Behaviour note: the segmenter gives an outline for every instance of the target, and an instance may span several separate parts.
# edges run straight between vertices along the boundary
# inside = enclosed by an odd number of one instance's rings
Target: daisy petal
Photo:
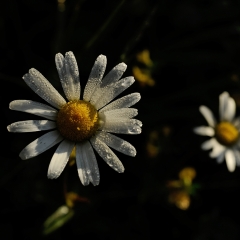
[[[96,89],[101,83],[102,78],[106,68],[106,65],[107,61],[106,56],[102,55],[100,55],[96,60],[91,71],[89,78],[84,91],[83,99],[86,101],[90,101],[92,96]]]
[[[234,150],[234,153],[236,161],[236,165],[239,166],[240,166],[240,155],[239,150]]]
[[[9,107],[12,110],[20,111],[29,113],[46,118],[51,120],[55,120],[56,118],[57,112],[58,111],[53,108],[45,104],[29,100],[17,100],[10,102]]]
[[[125,71],[127,67],[128,66],[124,63],[120,63],[111,70],[102,80],[102,82],[99,88],[97,89],[92,97],[91,102],[94,106],[95,105],[99,97],[102,96],[104,90],[107,85],[112,84],[118,81],[121,77]]]
[[[126,64],[122,62],[117,65],[103,78],[102,82],[101,87],[104,87],[112,83],[116,82],[121,78],[123,74],[126,70],[127,66]]]
[[[28,73],[23,76],[23,78],[26,83],[33,91],[50,104],[55,107],[59,109],[60,107],[66,103],[66,102],[64,99],[57,91],[41,73],[36,70],[36,69],[33,68],[29,70],[29,73]]]
[[[141,132],[141,128],[142,124],[141,121],[134,119],[114,119],[116,120],[106,121],[101,130],[108,132],[116,133],[129,134],[140,134]]]
[[[225,112],[224,120],[231,122],[233,119],[235,115],[236,111],[236,104],[234,100],[234,99],[229,97],[228,99],[228,103],[227,108]]]
[[[225,154],[226,161],[227,167],[229,171],[229,172],[233,172],[234,171],[236,166],[236,162],[234,154],[232,150],[228,149]]]
[[[222,153],[226,151],[226,147],[220,144],[216,141],[214,145],[213,144],[213,149],[210,153],[209,155],[211,158],[215,158],[222,154]]]
[[[58,53],[55,57],[56,66],[58,71],[60,80],[65,94],[67,98],[69,101],[76,100],[80,99],[80,88],[79,73],[77,63],[74,54],[71,52],[67,52],[65,55],[65,60],[62,54]]]
[[[213,148],[213,147],[216,143],[216,139],[214,138],[212,138],[204,142],[203,143],[201,146],[202,150],[208,150],[212,148]]]
[[[202,114],[206,120],[208,122],[209,126],[214,127],[216,125],[216,121],[212,112],[208,107],[204,106],[200,106],[199,110]]]
[[[124,167],[121,162],[118,158],[113,152],[106,144],[101,141],[95,136],[90,139],[91,143],[92,144],[94,148],[103,159],[109,166],[115,170],[120,173],[124,172]]]
[[[96,158],[93,149],[91,145],[88,141],[86,141],[82,143],[78,143],[76,146],[76,162],[78,170],[78,174],[81,181],[84,186],[89,184],[90,181],[94,186],[95,186],[99,184],[100,179],[100,175]]]
[[[225,120],[225,112],[227,108],[228,104],[228,100],[229,96],[228,92],[222,92],[224,93],[220,94],[219,99],[219,113],[221,122],[223,120]]]
[[[79,177],[81,182],[84,186],[89,185],[90,181],[89,177],[87,173],[88,170],[86,165],[87,161],[85,154],[86,151],[83,150],[84,146],[83,146],[79,144],[77,145],[76,146],[76,162],[77,166],[78,174]]]
[[[114,101],[102,108],[99,112],[100,113],[110,110],[124,108],[130,107],[136,103],[141,99],[141,95],[138,93],[133,93],[128,95],[127,95]]]
[[[217,156],[216,160],[218,164],[222,163],[224,161],[225,155],[225,151],[222,152],[222,153]]]
[[[64,56],[60,53],[59,53],[55,55],[55,62],[56,66],[59,76],[61,83],[64,79],[65,75],[65,61]]]
[[[99,139],[107,145],[112,148],[122,153],[133,157],[136,156],[136,151],[134,147],[128,142],[109,133],[101,131],[100,130],[97,134],[97,138]]]
[[[123,79],[122,79],[117,82],[113,84],[108,85],[105,89],[100,97],[94,106],[95,106],[97,110],[103,107],[104,106],[116,97],[126,89],[133,84],[135,80],[134,79],[133,77],[127,77]]]
[[[214,136],[215,132],[213,128],[211,127],[202,126],[194,128],[194,132],[197,134],[204,136],[208,136],[210,137]]]
[[[53,131],[49,132],[38,138],[25,147],[20,153],[19,155],[22,160],[25,160],[36,156],[42,153],[61,141],[63,138],[56,129]]]
[[[107,111],[103,113],[100,113],[100,118],[105,118],[111,120],[111,119],[126,118],[131,118],[135,117],[138,113],[138,110],[133,108],[122,108],[120,109],[116,109]]]
[[[56,128],[56,123],[52,121],[46,120],[29,120],[25,121],[21,121],[13,123],[12,124],[7,126],[8,131],[11,132],[33,132],[37,131],[48,130]]]
[[[51,160],[48,170],[48,178],[53,179],[54,179],[58,178],[64,169],[69,159],[69,157],[74,147],[75,143],[67,140],[64,140],[58,147],[55,152]]]

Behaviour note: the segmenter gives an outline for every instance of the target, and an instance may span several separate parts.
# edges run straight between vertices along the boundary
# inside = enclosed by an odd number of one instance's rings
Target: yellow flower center
[[[217,125],[215,131],[215,135],[217,140],[222,144],[228,146],[230,146],[234,144],[238,140],[239,136],[239,132],[237,128],[230,123],[228,122],[222,122],[218,124]]]
[[[67,103],[59,110],[56,121],[57,127],[61,135],[65,138],[72,141],[76,142],[80,142],[89,139],[94,135],[97,130],[99,126],[99,118],[97,110],[88,102],[81,100],[74,100],[76,101],[71,101]]]

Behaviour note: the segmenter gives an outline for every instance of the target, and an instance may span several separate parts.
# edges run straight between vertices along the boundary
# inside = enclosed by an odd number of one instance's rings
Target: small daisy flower
[[[234,99],[230,97],[227,92],[223,92],[219,97],[219,112],[220,120],[218,123],[215,119],[213,114],[210,109],[205,106],[200,106],[199,110],[207,121],[209,126],[204,126],[196,127],[193,131],[197,134],[211,137],[211,139],[204,142],[201,147],[204,150],[208,150],[212,149],[209,155],[212,158],[216,158],[218,163],[222,163],[225,159],[228,170],[232,173],[235,169],[235,167],[240,165],[240,155],[239,151],[240,143],[239,133],[240,129],[240,118],[235,118],[236,106]]]
[[[48,178],[53,179],[58,178],[66,165],[73,148],[76,147],[76,161],[79,177],[83,185],[87,185],[91,182],[94,186],[99,184],[100,178],[98,166],[93,148],[94,148],[107,164],[121,174],[125,170],[119,159],[109,147],[130,156],[136,156],[136,149],[128,142],[112,134],[112,133],[127,134],[140,134],[142,125],[141,121],[134,119],[138,112],[137,109],[129,108],[140,100],[140,93],[133,93],[113,101],[112,100],[134,83],[134,77],[128,77],[120,79],[126,69],[126,64],[121,63],[116,66],[103,78],[107,61],[105,55],[100,55],[95,61],[83,94],[83,100],[80,100],[81,89],[80,84],[78,66],[73,52],[67,52],[64,57],[61,53],[56,54],[55,60],[57,69],[63,90],[68,101],[64,99],[40,72],[33,68],[22,77],[29,87],[42,98],[49,103],[52,107],[41,103],[29,100],[15,100],[10,103],[10,109],[29,113],[48,119],[46,120],[33,120],[21,121],[13,123],[7,127],[8,131],[13,132],[33,132],[38,131],[51,130],[35,140],[25,147],[20,153],[20,158],[24,160],[37,156],[60,142],[51,160],[48,170]]]

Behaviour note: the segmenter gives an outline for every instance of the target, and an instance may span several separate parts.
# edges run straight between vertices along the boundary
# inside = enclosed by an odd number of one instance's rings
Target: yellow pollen
[[[94,135],[97,130],[99,126],[99,118],[97,110],[88,102],[81,100],[74,100],[76,101],[71,101],[67,103],[59,110],[56,121],[57,127],[61,135],[65,138],[72,141],[76,142],[80,142],[89,139]]]
[[[215,132],[215,136],[218,141],[222,144],[228,146],[234,145],[233,144],[237,141],[239,137],[239,132],[237,128],[230,123],[228,122],[220,122],[216,127]]]

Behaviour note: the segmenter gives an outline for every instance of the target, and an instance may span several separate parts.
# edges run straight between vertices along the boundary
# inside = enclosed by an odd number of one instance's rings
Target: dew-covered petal
[[[29,70],[29,73],[25,74],[23,77],[23,78],[26,83],[33,91],[50,104],[58,109],[66,103],[66,102],[64,99],[58,92],[49,82],[41,73],[36,70],[36,69],[33,68]]]
[[[236,166],[236,162],[234,154],[232,150],[230,149],[228,149],[225,154],[226,164],[229,171],[229,172],[233,172],[234,171]]]
[[[45,104],[29,100],[16,100],[11,102],[10,101],[9,108],[12,110],[20,111],[29,113],[46,118],[52,120],[56,120],[57,110]]]
[[[214,136],[215,132],[213,128],[211,127],[202,126],[194,128],[194,133],[204,136],[210,136],[210,137]]]
[[[142,124],[141,121],[134,119],[114,119],[116,120],[106,121],[103,126],[101,130],[108,132],[126,134],[140,134],[141,132],[141,128]]]
[[[236,109],[236,104],[233,98],[231,98],[227,92],[223,92],[219,97],[219,102],[220,100],[219,107],[219,112],[221,121],[227,121],[231,122],[233,119],[235,115]]]
[[[75,143],[67,140],[62,141],[56,150],[52,158],[49,166],[47,176],[48,174],[48,178],[53,179],[58,178],[64,169],[69,159],[69,157],[74,147]]]
[[[118,118],[116,119],[123,118],[131,118],[135,117],[138,113],[138,110],[133,108],[122,108],[120,109],[116,109],[107,111],[103,113],[99,113],[100,117],[101,118],[105,119],[106,118],[108,120],[112,120]]]
[[[56,129],[43,135],[32,142],[28,145],[21,151],[19,155],[22,160],[25,160],[36,156],[42,153],[61,141],[63,138]]]
[[[218,164],[222,163],[224,161],[225,155],[225,151],[222,152],[222,153],[217,156],[216,160]]]
[[[215,158],[219,156],[221,154],[226,151],[226,147],[220,144],[216,141],[214,145],[213,144],[213,148],[212,150],[209,154],[209,155],[211,158]]]
[[[117,65],[103,78],[102,82],[101,87],[103,87],[112,83],[116,82],[121,78],[123,74],[126,70],[127,66],[126,64],[122,62]]]
[[[215,138],[212,138],[208,140],[204,142],[203,142],[201,146],[202,150],[208,150],[212,148],[213,148],[213,147],[217,142]]]
[[[128,142],[116,136],[109,133],[103,131],[99,131],[98,133],[97,131],[96,137],[106,144],[107,145],[112,148],[122,153],[133,157],[136,156],[136,149]]]
[[[52,121],[46,120],[28,120],[26,121],[21,121],[13,123],[7,126],[8,131],[11,132],[33,132],[37,131],[48,130],[56,128],[56,123]]]
[[[127,67],[128,66],[124,63],[121,63],[116,66],[103,78],[101,83],[99,87],[100,88],[97,88],[93,96],[92,97],[91,102],[94,106],[95,104],[99,98],[103,93],[104,90],[107,85],[112,84],[118,81],[121,77],[125,71]]]
[[[98,111],[101,113],[110,110],[124,108],[130,107],[136,103],[141,99],[141,97],[140,93],[134,93],[127,95],[112,102],[104,107],[100,110]]]
[[[104,106],[116,97],[126,89],[133,84],[135,80],[134,79],[133,77],[127,77],[123,79],[122,79],[117,82],[113,84],[111,84],[105,87],[105,89],[100,97],[94,105],[97,110],[103,107]]]
[[[108,146],[95,136],[90,139],[91,143],[94,148],[103,159],[109,166],[115,170],[120,173],[124,172],[124,167],[121,162],[118,158]]]
[[[55,55],[55,62],[56,66],[59,76],[61,82],[61,84],[64,79],[66,73],[65,72],[65,61],[64,56],[60,53],[59,53]]]
[[[214,127],[216,125],[216,121],[212,112],[208,107],[201,105],[203,106],[200,106],[199,110],[202,114],[206,120],[208,122],[209,126]]]
[[[78,170],[78,174],[81,181],[84,186],[89,184],[90,181],[94,186],[95,186],[99,184],[100,180],[100,175],[96,158],[95,154],[91,145],[88,141],[84,141],[86,142],[78,143],[76,145],[76,162]]]
[[[65,55],[65,60],[62,54],[58,53],[55,57],[56,66],[58,71],[59,76],[64,92],[66,96],[69,101],[75,100],[79,100],[80,98],[80,84],[78,67],[77,62],[73,53],[68,51]]]
[[[100,55],[96,60],[91,71],[88,81],[84,90],[83,99],[86,101],[90,101],[92,97],[93,94],[97,88],[98,87],[100,86],[102,78],[106,68],[107,61],[106,56],[102,55]]]

